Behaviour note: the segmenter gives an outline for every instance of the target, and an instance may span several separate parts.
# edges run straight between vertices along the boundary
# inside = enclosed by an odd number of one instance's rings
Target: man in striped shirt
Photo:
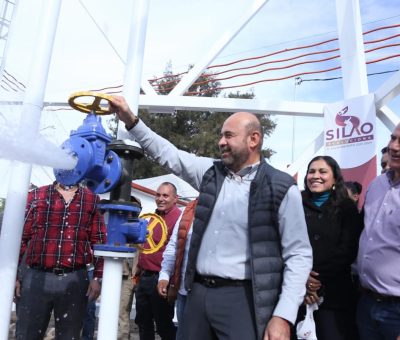
[[[32,190],[28,196],[25,221],[21,245],[20,260],[26,251],[26,262],[28,268],[21,281],[17,280],[16,289],[16,297],[19,301],[19,318],[17,330],[17,339],[42,339],[47,328],[52,311],[54,311],[56,338],[64,339],[79,339],[88,298],[93,300],[97,299],[100,293],[100,280],[102,276],[103,259],[93,257],[93,244],[106,243],[106,229],[103,218],[97,209],[98,197],[88,189],[78,185],[65,186],[55,183]],[[90,263],[94,264],[94,272],[93,279],[89,282],[85,266]]]

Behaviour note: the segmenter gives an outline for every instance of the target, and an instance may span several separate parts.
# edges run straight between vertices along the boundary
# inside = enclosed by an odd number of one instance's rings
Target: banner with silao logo
[[[324,106],[324,115],[325,129],[324,140],[325,154],[331,156],[339,163],[346,181],[357,181],[362,184],[364,195],[370,182],[375,178],[377,173],[376,164],[375,146],[376,142],[376,112],[374,98],[373,94],[357,97]]]

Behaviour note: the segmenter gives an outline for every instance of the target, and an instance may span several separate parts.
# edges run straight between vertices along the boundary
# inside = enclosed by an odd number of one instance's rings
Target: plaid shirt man
[[[106,228],[102,217],[96,208],[99,198],[88,189],[79,187],[70,202],[66,202],[53,184],[35,189],[29,193],[26,211],[26,217],[21,246],[20,259],[26,250],[26,263],[30,266],[37,266],[48,269],[55,268],[79,268],[93,262],[95,268],[93,276],[99,278],[102,276],[103,262],[101,258],[93,258],[93,244],[106,243]]]

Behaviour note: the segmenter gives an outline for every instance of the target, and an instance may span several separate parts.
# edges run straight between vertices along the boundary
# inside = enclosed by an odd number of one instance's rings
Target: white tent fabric
[[[179,197],[185,199],[189,199],[189,200],[193,199],[198,196],[198,192],[190,185],[186,182],[180,178],[173,174],[166,174],[168,175],[159,176],[145,179],[135,180],[133,182],[150,189],[156,191],[159,185],[164,182],[170,182],[174,184],[177,188],[177,192]]]
[[[198,196],[198,192],[186,182],[178,177],[172,174],[166,174],[168,175],[159,176],[145,179],[135,180],[132,182],[151,190],[156,191],[159,185],[164,182],[170,182],[174,184],[177,188],[177,192],[180,199],[187,199],[191,200]],[[140,199],[142,206],[142,213],[148,213],[153,212],[156,208],[155,200],[155,196],[151,194],[135,188],[132,188],[132,195]]]

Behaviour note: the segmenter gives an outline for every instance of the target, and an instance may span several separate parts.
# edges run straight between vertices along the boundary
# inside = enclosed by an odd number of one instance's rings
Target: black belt
[[[80,270],[85,269],[86,271],[86,265],[72,268],[68,267],[58,267],[48,268],[38,265],[31,265],[30,268],[40,271],[45,272],[53,273],[54,275],[61,276],[65,275],[65,274]]]
[[[363,293],[365,293],[365,294],[373,299],[378,302],[394,302],[399,303],[400,301],[400,297],[381,294],[377,292],[361,287]]]
[[[194,280],[194,281],[199,283],[209,288],[214,288],[232,286],[241,286],[250,285],[252,281],[248,280],[241,280],[229,279],[213,276],[203,276],[196,273]]]
[[[144,270],[141,271],[141,276],[145,276],[145,277],[157,275],[160,273],[158,271]]]

